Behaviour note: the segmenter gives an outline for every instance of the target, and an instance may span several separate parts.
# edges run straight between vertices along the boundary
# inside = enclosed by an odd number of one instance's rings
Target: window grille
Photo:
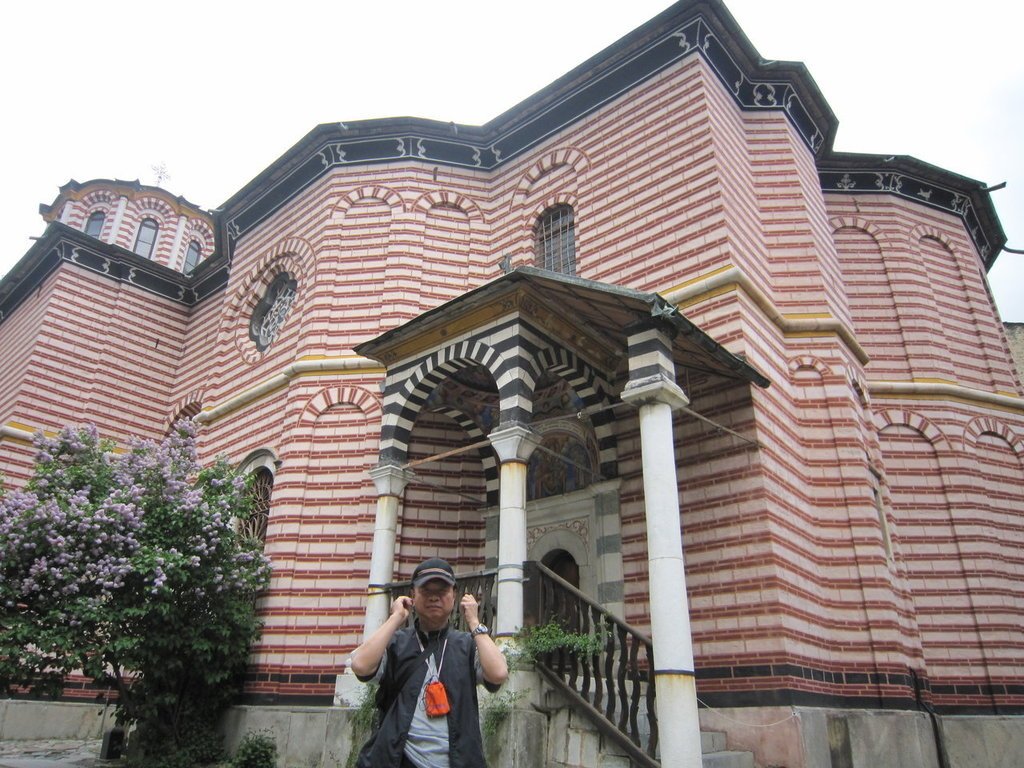
[[[265,544],[271,498],[274,482],[273,474],[266,467],[260,467],[253,472],[250,493],[253,505],[251,516],[242,523],[240,530],[241,536],[248,539],[257,540]]]
[[[290,309],[296,297],[297,283],[286,272],[277,275],[256,307],[250,321],[249,335],[261,353],[274,342],[286,320]]]
[[[575,242],[573,209],[567,205],[558,205],[546,210],[538,220],[535,231],[536,241],[536,265],[541,268],[569,275],[575,275]]]

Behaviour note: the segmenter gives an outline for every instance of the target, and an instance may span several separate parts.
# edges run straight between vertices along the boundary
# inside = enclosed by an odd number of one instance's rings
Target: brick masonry
[[[357,357],[352,348],[500,275],[503,258],[513,267],[533,264],[533,223],[549,206],[566,202],[575,212],[578,274],[584,278],[687,298],[680,305],[689,319],[771,378],[768,390],[695,375],[679,378],[695,410],[756,442],[750,444],[685,415],[676,422],[682,520],[700,696],[718,705],[839,703],[875,707],[913,706],[918,696],[950,711],[1024,711],[1024,562],[1019,545],[1024,535],[1024,393],[985,281],[981,257],[961,218],[894,195],[823,194],[812,152],[783,114],[740,110],[703,58],[687,57],[491,171],[408,160],[334,167],[236,241],[225,287],[189,306],[63,262],[0,325],[0,466],[10,487],[25,482],[32,458],[24,434],[91,420],[113,439],[162,436],[175,416],[200,414],[202,455],[225,455],[239,466],[262,451],[274,456],[275,477],[266,549],[274,564],[273,582],[259,604],[266,628],[255,650],[246,694],[254,701],[330,702],[335,677],[361,636],[375,505],[368,469],[378,461],[383,367]],[[423,467],[405,495],[399,524],[396,578],[403,578],[427,554],[441,553],[464,573],[485,566],[486,477],[478,454],[466,453]],[[51,217],[79,230],[97,208],[110,211],[101,240],[130,250],[140,219],[154,216],[162,225],[154,262],[179,271],[190,238],[213,250],[215,221],[165,193],[101,180],[63,189]],[[643,627],[649,623],[639,433],[635,416],[624,410],[613,421],[621,538],[621,595],[627,621]],[[269,285],[283,271],[296,281],[296,297],[275,341],[261,353],[249,337],[249,319]],[[448,416],[423,412],[411,432],[410,459],[465,445],[467,433]],[[707,291],[691,287],[730,268],[738,279]]]

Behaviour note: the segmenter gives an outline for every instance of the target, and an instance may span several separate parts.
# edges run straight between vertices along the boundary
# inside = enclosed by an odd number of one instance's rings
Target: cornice
[[[695,56],[703,60],[743,111],[775,111],[784,114],[803,143],[816,158],[824,191],[854,194],[886,192],[953,213],[962,219],[988,268],[1006,241],[989,196],[983,184],[909,158],[900,158],[900,168],[882,165],[883,157],[834,152],[832,146],[839,122],[802,62],[764,61],[720,0],[681,1],[522,102],[480,127],[415,118],[398,118],[318,125],[255,179],[221,206],[220,231],[229,256],[240,239],[316,181],[337,168],[393,162],[419,162],[492,172],[669,67]]]
[[[956,401],[1003,411],[1024,414],[1024,398],[1016,396],[984,391],[951,382],[921,381],[869,381],[867,383],[872,396],[883,398],[924,400]]]
[[[385,119],[323,124],[314,129],[220,208],[230,250],[244,235],[312,183],[337,167],[400,161],[414,161],[492,171],[554,135],[672,65],[697,55],[704,60],[743,110],[782,112],[805,144],[815,155],[831,145],[837,123],[833,114],[802,63],[763,61],[720,1],[680,2],[533,96],[481,127],[414,118]]]
[[[102,179],[93,179],[83,183],[71,179],[59,189],[58,195],[52,204],[40,204],[39,212],[47,222],[56,220],[59,215],[63,202],[67,200],[80,200],[96,189],[108,190],[132,200],[149,196],[158,197],[167,203],[178,215],[185,214],[204,219],[212,225],[212,215],[195,204],[180,196],[176,196],[160,187],[144,185],[138,180]]]
[[[740,288],[750,297],[767,318],[781,330],[784,335],[801,337],[831,335],[840,337],[860,363],[866,365],[870,358],[858,341],[850,327],[831,315],[815,316],[785,314],[779,311],[770,297],[738,266],[728,265],[683,284],[660,292],[665,299],[683,309],[713,296]]]
[[[103,242],[58,222],[51,222],[42,236],[0,282],[0,323],[1,325],[46,277],[64,264],[71,264],[109,280],[126,284],[186,307],[192,307],[226,286],[228,277],[227,261],[216,258],[207,259],[192,275],[188,276],[139,256],[123,248]]]
[[[223,401],[217,405],[205,409],[194,419],[199,424],[211,423],[249,404],[262,399],[271,393],[287,386],[289,382],[298,377],[314,375],[335,375],[345,373],[371,374],[375,373],[384,374],[385,370],[379,363],[368,358],[352,355],[354,356],[304,358],[291,363],[254,386]]]
[[[820,184],[824,193],[856,195],[892,195],[951,214],[961,219],[986,268],[990,269],[1006,242],[1006,237],[984,183],[952,173],[909,156],[892,156],[846,153],[829,153],[818,162]]]

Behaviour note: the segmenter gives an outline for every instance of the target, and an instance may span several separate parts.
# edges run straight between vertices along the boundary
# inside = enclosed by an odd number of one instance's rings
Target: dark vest
[[[427,669],[414,629],[406,628],[395,633],[386,650],[387,660],[377,699],[381,719],[380,726],[360,752],[356,768],[393,768],[400,765],[406,738]],[[451,768],[486,768],[479,725],[475,671],[476,644],[468,633],[449,628],[446,636],[448,641],[440,676],[448,694],[451,710],[447,716],[449,735],[449,755]],[[395,688],[404,679],[400,692]]]

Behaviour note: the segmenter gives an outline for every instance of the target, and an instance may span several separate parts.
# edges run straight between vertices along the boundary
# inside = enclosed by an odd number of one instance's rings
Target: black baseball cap
[[[414,587],[420,587],[432,580],[440,580],[450,585],[455,585],[456,581],[452,567],[447,561],[439,558],[431,558],[424,561],[415,568],[412,579]]]

